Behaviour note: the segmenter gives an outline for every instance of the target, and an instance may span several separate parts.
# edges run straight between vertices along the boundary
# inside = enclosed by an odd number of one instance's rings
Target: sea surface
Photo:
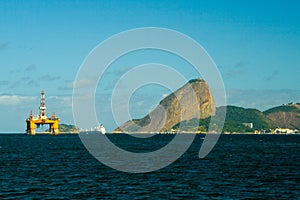
[[[300,135],[221,135],[217,144],[207,157],[199,159],[198,154],[204,135],[197,135],[193,143],[186,153],[175,162],[165,168],[154,172],[138,174],[120,172],[104,165],[95,159],[85,148],[78,135],[60,135],[56,136],[46,135],[31,136],[20,134],[0,134],[0,167],[1,171],[0,178],[1,182],[0,199],[285,199],[300,199]],[[121,134],[108,136],[111,140],[124,149],[140,151],[149,151],[153,148],[158,148],[168,143],[174,137],[170,135],[157,135],[149,139],[137,139]]]

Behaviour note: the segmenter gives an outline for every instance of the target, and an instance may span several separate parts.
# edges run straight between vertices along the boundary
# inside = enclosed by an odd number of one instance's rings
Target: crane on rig
[[[32,111],[30,111],[30,114],[26,121],[27,126],[26,133],[30,135],[35,135],[36,133],[36,127],[38,127],[45,124],[49,125],[49,134],[58,135],[59,133],[59,123],[60,119],[56,117],[55,112],[53,112],[52,116],[49,118],[47,117],[46,112],[45,93],[43,89],[41,92],[39,111],[39,115],[37,116],[33,116]]]

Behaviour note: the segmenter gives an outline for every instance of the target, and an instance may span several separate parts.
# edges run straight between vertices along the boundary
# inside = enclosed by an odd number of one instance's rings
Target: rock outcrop
[[[268,110],[264,112],[268,118],[272,120],[274,122],[280,127],[283,128],[296,129],[300,130],[300,104],[298,103],[290,103],[290,104],[279,106]]]
[[[200,79],[193,79],[186,84],[175,92],[171,94],[162,100],[158,106],[150,113],[141,119],[137,119],[131,120],[125,123],[112,132],[134,132],[138,133],[153,132],[160,132],[171,131],[172,127],[182,121],[190,120],[194,118],[202,119],[206,118],[215,114],[216,110],[215,104],[208,85],[204,80]]]

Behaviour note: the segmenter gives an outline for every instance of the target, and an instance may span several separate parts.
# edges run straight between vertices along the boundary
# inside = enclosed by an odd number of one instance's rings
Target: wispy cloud
[[[16,74],[28,74],[30,71],[30,73],[37,70],[37,68],[35,64],[30,64],[30,65],[13,68],[9,70],[11,72],[9,73]]]
[[[10,95],[0,95],[0,105],[13,105],[24,104],[30,102],[35,101],[37,97],[29,96]]]
[[[278,78],[279,72],[280,71],[276,70],[272,72],[265,77],[265,80],[268,81],[273,80],[277,78]]]
[[[9,84],[8,88],[10,89],[14,89],[21,85],[21,83],[18,79],[17,81],[14,81],[10,83]]]
[[[238,62],[226,71],[225,72],[225,77],[228,78],[237,77],[245,74],[246,72],[247,66],[250,64],[247,62],[239,61],[241,62]],[[225,70],[226,70],[226,67],[220,67]]]
[[[110,72],[115,75],[120,76],[124,74],[130,70],[132,68],[130,67],[124,67],[120,68],[114,69],[114,71]]]
[[[238,69],[242,68],[246,68],[249,64],[249,62],[240,61],[238,62],[234,65],[234,68],[240,68]]]
[[[61,85],[56,89],[65,91],[69,90],[73,90],[73,84],[75,83],[71,82],[67,82],[63,85]]]
[[[39,84],[33,79],[28,79],[26,83],[28,86],[33,86],[37,87]]]
[[[39,103],[39,96],[27,96],[23,95],[7,94],[0,94],[0,107],[3,106],[15,106],[24,107],[24,105],[34,105]],[[55,96],[51,95],[53,96],[47,96],[46,101],[46,106],[56,110],[60,110],[60,111],[65,109],[70,112],[71,112],[72,102],[72,97],[71,95],[67,96]],[[34,108],[30,108],[28,109],[32,109]]]
[[[65,82],[65,84],[61,86],[58,87],[58,90],[73,90],[75,88],[81,88],[79,89],[86,88],[92,88],[94,86],[95,82],[97,79],[92,78],[90,79],[87,78],[83,79],[75,81],[71,81]]]
[[[46,74],[48,75],[44,75],[39,78],[40,81],[52,82],[60,79],[62,77],[60,76],[53,76]]]
[[[77,88],[84,88],[93,86],[94,82],[94,80],[92,79],[83,79],[75,81],[72,83],[72,87]]]
[[[34,87],[38,86],[38,84],[36,80],[29,76],[23,76],[16,80],[9,82],[10,81],[5,82],[6,84],[7,86],[8,84],[8,89],[14,89],[19,87],[20,86],[24,85],[24,84],[28,86],[36,86]]]
[[[47,97],[48,102],[52,102],[50,103],[57,106],[60,106],[71,107],[72,103],[72,96],[51,96]]]

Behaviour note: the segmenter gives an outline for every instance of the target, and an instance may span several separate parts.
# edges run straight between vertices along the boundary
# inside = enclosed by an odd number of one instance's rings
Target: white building
[[[253,127],[253,123],[243,123],[243,125],[252,129]]]
[[[288,134],[293,133],[297,133],[300,132],[296,129],[282,128],[277,128],[272,132],[275,133],[287,133]]]

